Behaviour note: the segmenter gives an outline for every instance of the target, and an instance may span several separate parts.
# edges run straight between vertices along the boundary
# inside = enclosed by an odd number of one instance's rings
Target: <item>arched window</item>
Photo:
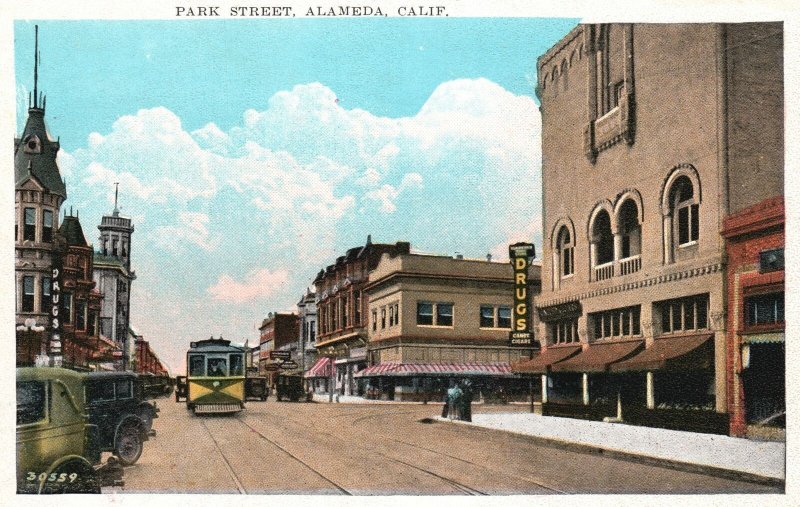
[[[559,258],[559,268],[560,276],[565,277],[574,274],[574,246],[573,239],[568,228],[566,226],[562,226],[559,232],[557,243],[558,254]]]
[[[673,218],[673,237],[679,246],[683,246],[691,244],[697,241],[699,237],[699,207],[694,196],[694,189],[691,180],[686,176],[680,176],[675,181],[670,191],[670,196],[669,200]]]
[[[639,221],[637,204],[631,199],[627,199],[619,209],[618,216],[618,228],[621,238],[621,250],[620,255],[622,259],[633,257],[641,254],[641,226]]]
[[[595,262],[595,266],[612,262],[614,259],[613,236],[612,234],[610,216],[606,210],[600,210],[595,218],[592,230],[594,242],[596,246]]]

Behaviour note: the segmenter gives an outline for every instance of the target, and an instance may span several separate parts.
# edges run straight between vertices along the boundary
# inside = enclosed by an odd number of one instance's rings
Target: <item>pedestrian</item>
[[[461,399],[463,393],[461,389],[458,384],[454,384],[448,391],[449,403],[449,415],[451,419],[460,419],[459,406]]]
[[[442,415],[441,417],[445,419],[448,417],[449,403],[449,392],[445,391],[443,398],[443,404]]]
[[[464,421],[471,422],[471,405],[473,397],[472,386],[470,380],[466,379],[463,383],[463,393],[461,397],[461,404],[460,419]]]

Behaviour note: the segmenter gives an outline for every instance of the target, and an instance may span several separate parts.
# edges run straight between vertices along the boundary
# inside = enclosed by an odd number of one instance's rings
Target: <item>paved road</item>
[[[247,494],[270,493],[364,495],[376,494],[481,495],[580,493],[779,493],[779,489],[578,452],[537,444],[523,436],[461,425],[419,422],[441,410],[439,405],[368,405],[307,403],[249,402],[245,411],[235,416],[194,416],[183,405],[166,398],[159,400],[160,416],[153,424],[159,434],[148,441],[139,463],[126,469],[124,492],[240,493]],[[521,410],[525,407],[477,407],[475,411]]]

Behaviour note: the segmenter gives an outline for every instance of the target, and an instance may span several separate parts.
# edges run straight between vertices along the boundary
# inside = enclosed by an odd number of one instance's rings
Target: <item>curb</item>
[[[432,418],[423,418],[418,422],[433,423],[446,423],[459,424],[480,430],[495,431],[507,433],[526,438],[544,446],[559,448],[585,454],[599,454],[617,459],[675,470],[712,476],[727,479],[781,488],[785,491],[785,479],[770,477],[747,472],[718,467],[644,455],[626,451],[606,448],[590,444],[532,435],[509,430],[481,426],[469,422],[446,419],[437,416]]]

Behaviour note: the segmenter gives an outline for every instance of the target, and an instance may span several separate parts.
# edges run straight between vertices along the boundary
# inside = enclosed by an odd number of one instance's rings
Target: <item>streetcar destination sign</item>
[[[509,246],[509,257],[513,267],[514,285],[514,302],[512,320],[512,329],[509,335],[510,345],[523,346],[533,346],[533,336],[529,330],[531,313],[527,279],[529,264],[535,256],[535,248],[533,244],[527,243],[517,243]]]

